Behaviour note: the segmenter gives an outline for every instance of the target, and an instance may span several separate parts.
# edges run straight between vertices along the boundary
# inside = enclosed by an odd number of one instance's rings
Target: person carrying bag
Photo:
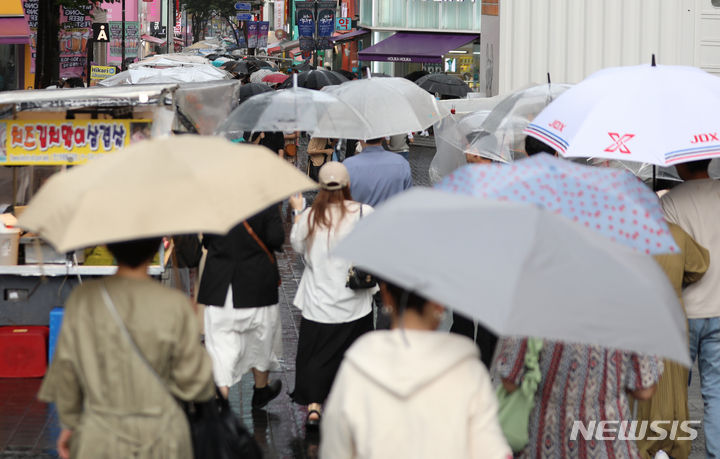
[[[334,151],[334,146],[332,140],[325,138],[314,138],[316,137],[310,139],[307,150],[308,154],[307,171],[308,176],[313,180],[318,181],[319,170],[329,161]]]

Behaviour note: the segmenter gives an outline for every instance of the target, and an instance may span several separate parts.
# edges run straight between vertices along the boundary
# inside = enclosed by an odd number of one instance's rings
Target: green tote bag
[[[536,338],[527,338],[527,349],[524,357],[525,373],[518,389],[511,393],[507,392],[501,384],[496,393],[499,404],[498,418],[503,432],[508,443],[514,452],[521,452],[529,442],[529,432],[528,427],[530,415],[534,407],[537,388],[542,377],[539,365],[539,354],[543,346],[543,340]]]

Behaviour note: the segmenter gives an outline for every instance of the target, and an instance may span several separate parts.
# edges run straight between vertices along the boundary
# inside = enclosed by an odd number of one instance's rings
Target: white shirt
[[[360,204],[353,201],[345,201],[347,212],[342,221],[338,222],[340,211],[339,205],[329,209],[332,216],[332,232],[323,227],[317,227],[312,240],[306,240],[309,228],[310,208],[304,211],[292,228],[290,238],[293,249],[304,256],[305,268],[293,304],[300,309],[304,318],[320,323],[343,323],[353,321],[363,317],[371,312],[372,295],[378,288],[353,291],[346,287],[347,275],[352,263],[331,255],[334,248],[352,229],[360,218]],[[362,213],[364,218],[373,211],[371,206],[362,205]]]
[[[710,266],[701,280],[686,287],[683,291],[683,298],[688,318],[692,319],[716,317],[720,317],[720,181],[709,179],[702,180],[691,180],[679,185],[663,196],[661,202],[667,219],[681,227],[701,245],[710,252]]]

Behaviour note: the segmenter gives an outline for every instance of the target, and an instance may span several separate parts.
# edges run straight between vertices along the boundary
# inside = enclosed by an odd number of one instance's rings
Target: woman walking
[[[319,180],[321,188],[309,210],[303,210],[303,199],[299,194],[290,199],[295,219],[290,238],[294,250],[303,255],[306,265],[294,302],[302,312],[296,363],[296,382],[292,398],[297,404],[308,405],[307,428],[316,430],[319,426],[322,405],[330,390],[344,353],[359,336],[373,328],[371,309],[372,294],[378,289],[352,290],[346,287],[348,270],[351,266],[349,262],[331,256],[332,250],[352,229],[359,219],[371,213],[371,207],[351,200],[349,175],[345,166],[337,162],[330,162],[319,170]]]
[[[391,316],[391,330],[376,331],[360,338],[347,352],[327,402],[322,424],[320,456],[330,458],[403,458],[508,459],[512,456],[497,419],[497,402],[488,373],[478,358],[478,350],[471,340],[461,336],[436,331],[443,317],[444,307],[389,283],[382,283],[383,301]]]
[[[200,344],[200,332],[190,303],[183,293],[160,285],[147,275],[147,269],[160,244],[159,238],[107,245],[119,264],[117,274],[108,278],[88,281],[76,288],[67,301],[61,330],[52,364],[38,394],[40,400],[55,403],[63,428],[57,441],[60,458],[191,458],[193,454],[188,422],[175,398],[187,401],[206,401],[215,395],[210,358]],[[126,328],[142,356],[138,355],[121,327]],[[160,383],[156,376],[141,360],[145,359],[165,384]],[[117,315],[125,325],[119,325]]]
[[[284,231],[278,206],[274,205],[236,226],[225,236],[204,236],[203,243],[208,251],[205,267],[199,289],[198,302],[205,305],[205,345],[212,359],[215,382],[226,397],[231,386],[239,382],[245,373],[252,371],[255,383],[252,401],[252,409],[262,408],[281,392],[281,381],[269,382],[269,372],[281,369],[277,356],[281,354],[281,335],[278,287],[280,279],[274,252],[281,251],[284,240]]]

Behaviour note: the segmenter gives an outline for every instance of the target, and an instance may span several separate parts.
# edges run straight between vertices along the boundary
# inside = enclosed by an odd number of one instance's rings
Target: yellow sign
[[[103,80],[107,78],[116,74],[116,67],[112,66],[100,66],[92,65],[91,68],[91,79],[96,80]]]
[[[71,165],[82,164],[90,160],[120,149],[136,141],[145,139],[150,137],[151,120],[56,120],[51,121],[0,121],[0,132],[0,165]]]

